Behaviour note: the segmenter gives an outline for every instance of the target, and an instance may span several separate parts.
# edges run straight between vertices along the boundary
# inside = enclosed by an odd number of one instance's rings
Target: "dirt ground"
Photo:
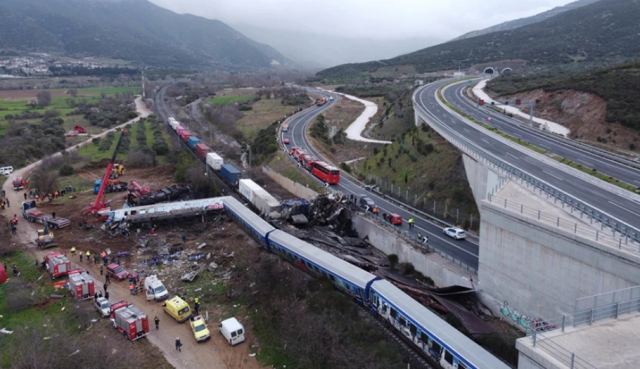
[[[161,319],[160,330],[152,330],[147,339],[162,351],[167,361],[177,368],[221,368],[245,369],[262,368],[251,355],[253,338],[248,328],[247,343],[231,348],[215,330],[215,319],[209,324],[213,339],[197,345],[192,336],[188,323],[179,324],[163,313],[161,304],[147,301],[143,296],[130,296],[127,283],[113,281],[108,287],[111,301],[127,300],[139,307],[152,319],[157,316]],[[87,231],[71,228],[63,229],[56,232],[56,239],[60,244],[59,250],[67,254],[76,266],[87,270],[97,278],[99,286],[103,287],[104,281],[100,275],[99,265],[85,259],[80,263],[79,256],[71,256],[69,249],[73,247],[82,251],[109,248],[114,252],[135,249],[135,243],[148,235],[134,236],[129,240],[122,238],[111,238],[96,227]],[[13,239],[17,247],[24,248],[35,257],[41,260],[47,253],[56,249],[41,250],[36,248],[33,242],[35,231],[34,225],[21,220],[17,237]],[[242,242],[235,241],[230,244],[256,246],[235,224],[229,223],[218,229],[226,235],[236,235],[233,238]],[[125,268],[141,271],[139,260],[143,260],[145,255],[141,254],[139,259],[137,253],[129,258],[120,259]],[[207,309],[211,318],[223,316],[224,311],[218,311],[212,301],[203,300],[202,310]],[[180,235],[170,232],[161,236],[170,241],[180,243]],[[23,192],[8,192],[11,202],[18,204]],[[174,273],[159,274],[161,278],[176,278],[185,269],[176,269]],[[175,337],[179,337],[184,344],[182,352],[176,352],[174,347]],[[222,250],[228,242],[227,238],[219,237],[219,243],[211,249]],[[167,282],[167,287],[170,292],[176,292],[180,287]],[[198,241],[189,236],[186,243],[192,248]],[[154,271],[159,272],[166,268],[161,267]],[[214,233],[203,233],[202,235],[217,235]]]
[[[127,300],[142,308],[152,320],[156,315],[161,319],[159,331],[152,330],[146,338],[153,344],[158,347],[168,361],[176,368],[252,369],[262,368],[250,354],[252,337],[249,330],[247,343],[231,348],[215,330],[215,324],[210,324],[212,339],[204,344],[196,344],[187,324],[179,324],[163,314],[161,304],[148,302],[141,296],[130,296],[126,282],[113,282],[108,288],[111,301]],[[82,237],[78,237],[77,221],[79,216],[77,210],[83,208],[93,197],[91,193],[81,194],[73,200],[74,206],[55,206],[56,211],[60,216],[69,215],[75,222],[71,227],[57,231],[55,235],[61,251],[65,252],[74,246],[80,250],[96,250],[112,246],[114,251],[129,249],[131,241],[99,235],[98,223],[91,221],[95,227],[85,232]],[[41,260],[46,253],[56,249],[41,250],[36,247],[34,241],[37,228],[35,224],[29,223],[20,217],[16,235],[10,239],[10,247],[23,250]],[[2,215],[7,218],[19,213],[19,204],[24,200],[22,191],[14,191],[11,185],[12,180],[18,177],[23,177],[39,163],[39,162],[15,171],[5,182],[3,188],[12,206],[2,211]],[[78,257],[71,257],[71,261],[77,266],[88,270],[101,281],[99,275],[99,266],[85,261],[81,264]],[[182,352],[176,352],[174,345],[175,337],[180,337],[184,345]],[[124,262],[126,268],[136,260],[133,258]],[[108,197],[121,197],[123,194],[113,194]],[[43,209],[50,212],[53,207]],[[247,236],[247,242],[252,242]]]

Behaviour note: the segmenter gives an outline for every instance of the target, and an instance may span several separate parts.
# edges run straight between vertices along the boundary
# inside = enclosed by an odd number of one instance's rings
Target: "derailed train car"
[[[360,304],[373,312],[381,319],[387,322],[418,349],[445,369],[509,369],[507,365],[457,330],[445,321],[389,282],[363,270],[327,252],[274,227],[249,209],[233,197],[223,197],[225,211],[240,224],[265,248],[289,261],[299,268],[314,276],[327,279],[338,289],[352,297]],[[186,142],[193,135],[171,117],[169,122],[173,130]],[[217,173],[221,168],[222,158],[215,153],[209,157],[221,158],[215,161],[215,169],[207,159],[206,163]],[[200,152],[198,156],[207,156]]]
[[[352,297],[359,303],[373,312],[381,319],[387,322],[419,350],[439,364],[443,369],[509,369],[507,365],[453,327],[444,320],[389,282],[283,231],[276,229],[232,197],[225,197],[223,201],[228,212],[271,252],[279,255],[297,267],[312,275],[329,280],[336,288]]]

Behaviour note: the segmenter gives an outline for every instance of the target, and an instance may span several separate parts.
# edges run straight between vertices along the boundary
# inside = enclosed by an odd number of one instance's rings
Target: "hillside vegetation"
[[[145,0],[3,0],[0,5],[0,50],[10,51],[59,53],[74,56],[90,56],[120,59],[140,64],[161,67],[187,68],[220,66],[238,68],[260,68],[269,67],[273,64],[286,64],[286,59],[273,49],[250,39],[220,21],[189,15],[180,15],[159,7]]]
[[[426,126],[422,128],[413,128],[403,134],[392,145],[387,145],[356,166],[357,173],[371,183],[377,183],[381,189],[417,206],[428,212],[469,228],[471,219],[475,219],[476,227],[478,218],[477,211],[465,174],[461,155],[442,138]]]
[[[475,37],[452,41],[387,60],[356,64],[348,64],[324,70],[318,73],[319,77],[326,79],[338,79],[365,76],[382,68],[412,66],[418,73],[458,68],[468,68],[474,65],[504,60],[523,60],[531,65],[586,64],[637,57],[640,52],[640,0],[609,0],[596,2],[573,10],[567,11],[543,21],[512,30],[496,32]]]
[[[489,89],[499,95],[510,95],[531,90],[540,89],[547,91],[574,90],[592,93],[604,99],[607,105],[606,118],[607,122],[618,122],[629,128],[640,131],[640,77],[640,61],[615,67],[568,75],[548,75],[515,77],[505,77],[494,79],[487,85]]]
[[[415,206],[422,210],[466,227],[478,228],[478,212],[464,170],[461,154],[443,138],[426,126],[419,128],[415,127],[411,97],[411,90],[402,84],[380,84],[373,89],[380,93],[377,97],[367,96],[368,100],[375,99],[379,101],[379,109],[382,113],[373,120],[375,127],[369,131],[373,138],[392,140],[393,144],[375,147],[367,158],[351,166],[351,171],[366,182],[376,184],[380,190]],[[364,86],[348,85],[339,89],[344,92],[357,94]]]

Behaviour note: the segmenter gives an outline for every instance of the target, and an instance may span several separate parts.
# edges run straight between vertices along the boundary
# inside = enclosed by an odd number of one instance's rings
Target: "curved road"
[[[477,271],[479,247],[477,240],[470,238],[466,240],[454,240],[444,235],[441,226],[435,223],[429,218],[404,207],[374,192],[365,190],[362,183],[342,171],[340,183],[332,188],[348,195],[353,195],[357,198],[364,195],[369,197],[380,207],[382,212],[400,214],[405,220],[412,216],[415,220],[415,228],[410,231],[405,223],[402,227],[404,231],[409,231],[413,234],[420,233],[429,237],[428,245],[473,269]],[[297,146],[319,158],[327,159],[310,144],[305,133],[313,119],[324,110],[330,107],[335,102],[331,102],[319,107],[311,107],[300,112],[290,118],[288,132],[282,132],[283,138],[289,138],[290,142],[289,147]],[[314,93],[329,96],[325,91],[314,90]],[[340,97],[336,93],[334,97],[336,102]]]
[[[625,195],[608,191],[593,183],[535,158],[527,153],[517,149],[512,145],[503,142],[482,132],[476,124],[462,119],[440,104],[436,95],[440,88],[451,83],[451,79],[428,84],[416,91],[414,98],[414,107],[425,120],[437,125],[470,146],[477,152],[482,152],[523,171],[553,186],[557,189],[577,199],[639,232],[640,227],[640,202],[635,201],[633,194]],[[448,88],[443,95],[455,101],[457,93]]]
[[[452,86],[444,91],[444,98],[466,114],[497,128],[510,135],[521,139],[556,154],[613,177],[640,188],[640,163],[631,163],[628,159],[620,158],[615,155],[606,153],[599,149],[529,127],[523,122],[500,113],[486,106],[479,106],[465,95],[465,88],[475,84],[477,79],[470,82],[457,84]],[[486,119],[491,116],[491,120]]]

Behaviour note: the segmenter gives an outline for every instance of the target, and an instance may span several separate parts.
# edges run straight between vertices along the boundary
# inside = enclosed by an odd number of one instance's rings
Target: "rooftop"
[[[517,344],[518,350],[540,364],[545,368],[570,368],[571,353],[575,354],[574,368],[597,369],[637,369],[640,365],[640,313],[636,312],[613,319],[602,320],[590,325],[566,328],[564,332],[560,329],[537,336],[535,347],[531,336],[518,339]]]

